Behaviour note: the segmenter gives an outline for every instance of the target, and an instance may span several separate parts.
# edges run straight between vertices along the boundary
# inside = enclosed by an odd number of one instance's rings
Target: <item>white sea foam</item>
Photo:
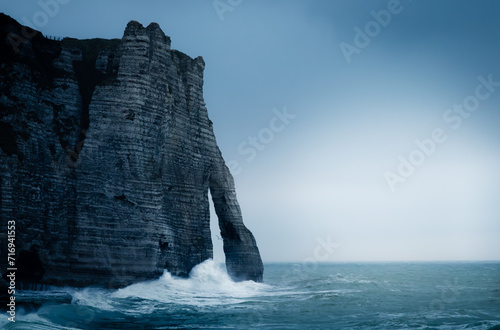
[[[166,273],[158,279],[135,284],[119,290],[88,288],[55,288],[42,292],[20,292],[15,300],[20,302],[32,301],[43,306],[34,312],[25,312],[19,303],[16,315],[16,323],[7,322],[7,317],[0,318],[0,328],[10,329],[57,330],[90,329],[147,329],[257,328],[364,328],[385,329],[390,328],[487,329],[499,325],[498,300],[497,290],[500,264],[491,269],[477,264],[461,265],[447,264],[441,267],[434,264],[424,264],[420,273],[405,265],[398,266],[398,272],[394,273],[395,266],[376,265],[370,268],[335,264],[318,267],[318,271],[303,274],[296,280],[288,276],[286,270],[294,265],[266,265],[267,285],[250,281],[234,283],[228,276],[223,265],[208,261],[194,268],[189,278],[179,278]],[[458,271],[461,277],[453,281]]]
[[[116,291],[112,295],[113,298],[128,298],[133,297],[165,303],[171,303],[201,306],[225,304],[229,304],[233,303],[257,296],[266,295],[270,293],[271,286],[265,284],[252,281],[234,282],[220,265],[216,264],[213,260],[209,259],[193,268],[190,274],[189,278],[178,278],[165,271],[163,275],[157,280],[138,283]]]
[[[110,311],[115,310],[111,297],[111,292],[110,290],[95,288],[87,288],[80,290],[76,291],[71,295],[73,296],[72,303],[83,306],[88,306],[103,310]]]
[[[39,296],[37,300],[49,301],[51,297],[59,297],[59,301],[66,297],[71,297],[71,304],[50,305],[41,307],[37,312],[25,314],[20,312],[19,322],[26,321],[37,329],[71,329],[72,319],[83,324],[88,324],[94,320],[98,312],[106,312],[136,316],[152,314],[159,309],[174,305],[186,305],[194,308],[243,303],[258,297],[273,295],[273,287],[265,284],[252,281],[234,282],[228,275],[224,266],[216,263],[212,260],[208,260],[193,268],[188,278],[180,278],[172,275],[166,271],[159,279],[137,283],[121,289],[114,290],[99,288],[58,288],[42,292],[23,292],[26,301]],[[57,321],[58,325],[50,323],[50,319]],[[65,315],[70,315],[69,319],[65,319]],[[9,325],[0,323],[2,327]]]

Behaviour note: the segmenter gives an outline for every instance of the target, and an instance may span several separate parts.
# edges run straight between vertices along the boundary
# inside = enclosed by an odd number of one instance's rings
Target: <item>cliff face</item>
[[[134,21],[129,23],[121,40],[48,40],[39,33],[25,28],[5,15],[0,15],[1,64],[0,71],[0,208],[1,228],[6,228],[8,220],[16,220],[18,280],[28,283],[81,286],[96,285],[119,287],[141,280],[158,277],[165,269],[176,275],[187,276],[194,265],[212,257],[208,195],[210,191],[219,220],[228,273],[236,280],[262,280],[263,266],[254,237],[244,225],[235,192],[233,180],[218,148],[202,95],[204,60],[200,57],[194,59],[170,48],[170,40],[154,22],[146,28]]]

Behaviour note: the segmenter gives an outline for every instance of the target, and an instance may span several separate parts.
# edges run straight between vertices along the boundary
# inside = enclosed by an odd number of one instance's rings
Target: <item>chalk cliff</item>
[[[223,240],[227,271],[236,280],[262,280],[263,266],[254,236],[244,225],[236,196],[233,179],[218,148],[202,95],[204,62],[201,57],[193,58],[170,48],[170,40],[154,22],[145,28],[134,20],[127,25],[122,39],[108,40],[101,39],[79,40],[67,38],[59,41],[44,38],[40,33],[22,26],[8,16],[0,14],[0,213],[2,233],[2,271],[6,270],[6,221],[15,220],[18,280],[27,285],[69,285],[74,286],[103,285],[117,288],[138,281],[157,277],[166,269],[176,276],[187,276],[195,265],[212,257],[208,194],[210,190]]]

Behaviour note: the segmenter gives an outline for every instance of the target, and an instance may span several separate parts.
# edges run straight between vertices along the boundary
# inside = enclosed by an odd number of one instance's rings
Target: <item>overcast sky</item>
[[[83,38],[120,38],[128,21],[137,20],[146,26],[155,21],[172,40],[172,47],[194,57],[201,55],[206,61],[204,95],[219,145],[235,176],[236,186],[246,226],[254,233],[264,261],[431,260],[500,260],[500,19],[500,2],[492,0],[390,1],[328,0],[161,0],[152,1],[35,0],[29,1],[2,1],[1,11],[47,35]],[[223,260],[221,243],[214,235],[214,239],[216,259]]]

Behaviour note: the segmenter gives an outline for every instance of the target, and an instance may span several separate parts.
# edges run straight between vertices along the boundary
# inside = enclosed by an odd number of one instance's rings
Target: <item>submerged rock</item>
[[[16,252],[36,268],[36,275],[24,270],[23,276],[42,285],[54,285],[122,287],[131,283],[160,276],[165,268],[174,275],[187,276],[192,268],[213,255],[210,228],[208,191],[210,191],[219,220],[228,273],[236,280],[262,280],[263,266],[254,237],[244,225],[236,196],[233,179],[218,148],[202,95],[204,60],[200,57],[194,59],[170,47],[170,40],[155,22],[145,28],[135,20],[128,24],[122,39],[107,40],[101,39],[79,40],[67,38],[60,41],[46,39],[38,32],[22,26],[8,16],[0,14],[0,150],[0,216],[2,228],[6,228],[8,220],[16,220]],[[6,258],[1,258],[2,270],[6,268]],[[2,237],[2,249],[6,248],[6,237]]]

